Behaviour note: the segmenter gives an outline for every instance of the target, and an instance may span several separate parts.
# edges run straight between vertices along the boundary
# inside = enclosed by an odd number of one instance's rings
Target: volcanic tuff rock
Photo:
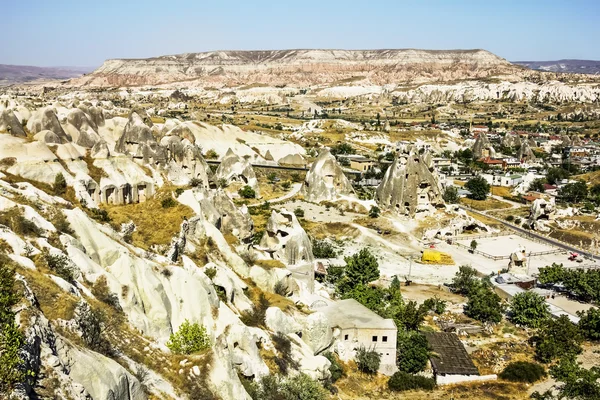
[[[230,149],[229,149],[215,172],[215,176],[214,178],[217,182],[222,179],[225,180],[226,184],[228,185],[233,182],[240,182],[251,187],[256,193],[256,197],[260,197],[259,192],[258,180],[257,180],[256,175],[250,163],[236,154]]]
[[[27,129],[34,134],[44,130],[50,130],[59,137],[62,143],[70,142],[72,138],[66,134],[57,117],[53,108],[51,107],[46,107],[40,109],[33,113],[33,114],[27,123]]]
[[[71,80],[68,84],[74,86],[129,86],[152,85],[186,81],[226,85],[242,85],[251,82],[273,85],[292,84],[320,84],[364,76],[374,83],[383,84],[395,82],[420,82],[488,77],[492,75],[517,73],[524,70],[485,50],[425,50],[411,49],[389,50],[314,50],[233,51],[217,51],[201,53],[191,53],[145,59],[122,59],[108,60],[94,72],[83,77]]]
[[[479,159],[483,157],[495,157],[495,151],[489,140],[487,136],[483,131],[478,136],[475,142],[472,150],[473,152],[474,159]]]
[[[403,215],[412,217],[418,212],[427,211],[431,211],[433,208],[444,204],[444,203],[437,179],[426,165],[422,157],[414,151],[407,155],[398,156],[387,170],[382,181],[377,189],[375,198],[380,207],[386,210],[392,210]]]
[[[294,213],[281,208],[280,212],[273,210],[265,228],[266,233],[261,239],[260,246],[273,253],[273,257],[280,260],[288,265],[292,265],[312,262],[314,258],[312,251],[312,245],[308,236],[299,223]]]
[[[5,132],[9,133],[14,136],[25,137],[27,136],[21,124],[18,119],[12,111],[4,109],[0,114],[0,132]]]
[[[333,155],[326,148],[321,150],[318,156],[312,164],[311,168],[307,173],[300,193],[309,201],[318,202],[326,200],[330,201],[338,199],[340,195],[354,195],[355,193],[349,180],[344,174],[342,169]]]
[[[542,198],[536,199],[532,204],[530,208],[530,214],[528,220],[528,225],[533,229],[539,231],[546,232],[550,229],[546,226],[546,222],[555,218],[556,209],[554,199],[553,197],[550,197],[549,200]]]
[[[507,134],[503,137],[502,142],[502,146],[507,147],[520,147],[521,145],[521,140],[519,135],[509,134]]]
[[[536,157],[528,142],[524,141],[519,149],[517,153],[517,159],[520,160],[528,162],[534,162],[536,161]]]

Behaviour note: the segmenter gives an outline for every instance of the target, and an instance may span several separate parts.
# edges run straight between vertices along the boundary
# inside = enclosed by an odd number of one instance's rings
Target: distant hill
[[[517,61],[512,63],[519,65],[535,70],[553,72],[575,73],[584,74],[600,74],[600,61],[588,60],[583,60],[563,59],[565,60],[549,61]]]
[[[4,86],[19,83],[24,83],[42,80],[71,79],[93,71],[94,67],[42,67],[0,64],[0,86]]]
[[[274,86],[285,85],[306,86],[338,82],[363,80],[370,83],[379,84],[403,82],[420,83],[474,79],[481,79],[504,74],[517,74],[525,68],[511,64],[504,59],[484,50],[429,50],[407,49],[369,50],[344,50],[300,49],[296,50],[233,51],[218,51],[183,54],[142,59],[120,59],[108,60],[98,69],[84,77],[71,80],[68,85],[79,86],[112,87],[153,85],[183,82],[189,86],[237,86],[258,83]]]

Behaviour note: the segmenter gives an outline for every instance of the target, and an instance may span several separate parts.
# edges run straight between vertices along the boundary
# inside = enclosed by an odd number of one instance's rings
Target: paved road
[[[576,252],[587,257],[592,258],[595,262],[600,256],[595,254],[556,240],[547,237],[536,233],[518,226],[511,224],[506,221],[483,212],[478,211],[466,206],[459,205],[459,207],[473,213],[478,214],[486,218],[490,218],[515,231],[516,231],[525,236],[535,237],[535,238],[543,241],[551,245],[558,247],[567,251]]]

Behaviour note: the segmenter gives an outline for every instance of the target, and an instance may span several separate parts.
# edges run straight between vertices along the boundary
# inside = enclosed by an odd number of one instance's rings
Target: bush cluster
[[[197,323],[191,323],[186,319],[180,326],[176,333],[171,334],[170,338],[166,345],[174,354],[192,354],[209,348],[211,345],[210,339],[204,326],[202,326]]]
[[[371,374],[376,374],[380,366],[381,361],[381,357],[379,353],[374,350],[368,350],[363,347],[357,348],[356,356],[356,360],[358,368],[361,372]]]
[[[419,389],[428,390],[433,390],[435,387],[435,381],[432,379],[417,375],[412,375],[408,373],[401,371],[397,371],[388,381],[388,388],[393,391],[402,391]]]
[[[543,366],[539,365],[540,364],[524,361],[516,361],[508,364],[500,374],[500,378],[511,381],[516,382],[533,383],[546,376],[546,372]]]

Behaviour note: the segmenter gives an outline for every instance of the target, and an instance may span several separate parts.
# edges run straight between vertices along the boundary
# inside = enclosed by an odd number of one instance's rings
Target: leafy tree
[[[452,286],[455,292],[463,295],[467,295],[471,289],[475,286],[478,280],[477,275],[477,271],[473,268],[469,266],[464,265],[459,267],[459,271],[455,275],[452,282]]]
[[[490,186],[488,182],[484,178],[480,176],[475,176],[477,177],[472,178],[465,184],[465,188],[470,191],[469,198],[476,200],[485,200],[490,192]]]
[[[538,328],[550,315],[547,303],[545,301],[544,297],[528,290],[527,292],[519,293],[512,298],[510,306],[512,314],[511,319],[513,323],[533,328]]]
[[[534,383],[547,375],[546,374],[544,367],[536,363],[524,361],[510,362],[499,375],[500,378],[515,382]]]
[[[397,371],[388,381],[388,388],[393,391],[397,391],[416,390],[420,389],[429,391],[435,389],[435,383],[434,379],[421,376],[417,375],[412,375],[403,371]]]
[[[542,193],[545,192],[545,188],[544,183],[545,185],[545,179],[541,178],[538,178],[533,180],[530,184],[528,188],[529,191],[534,191]]]
[[[404,327],[403,328],[409,331],[417,331],[420,327],[424,320],[428,310],[427,305],[423,304],[418,307],[416,302],[412,300],[404,304],[397,306],[393,318],[398,328]]]
[[[426,299],[423,304],[424,307],[428,310],[433,311],[437,314],[440,315],[444,313],[446,309],[447,302],[443,300],[441,300],[437,295],[432,298]]]
[[[482,322],[492,322],[497,323],[501,321],[504,308],[501,303],[501,299],[489,286],[482,282],[478,282],[475,287],[470,290],[468,296],[468,301],[464,308],[464,314]]]
[[[67,185],[66,181],[62,173],[58,173],[55,177],[53,188],[54,192],[55,195],[60,196],[64,195],[66,193]]]
[[[447,186],[443,194],[443,199],[446,203],[451,204],[453,204],[458,203],[459,197],[458,193],[458,189],[454,186]]]
[[[299,218],[303,218],[305,214],[305,212],[302,208],[298,207],[294,210],[294,214]]]
[[[538,279],[541,284],[554,284],[563,282],[567,273],[566,269],[560,264],[553,263],[551,266],[543,267],[539,269]]]
[[[571,322],[567,316],[563,315],[556,319],[547,319],[542,326],[538,334],[533,340],[535,343],[535,354],[537,359],[544,363],[548,363],[557,358],[573,356],[580,354],[582,350],[581,345],[583,338],[579,328]]]
[[[586,183],[582,181],[573,183],[569,183],[559,189],[558,194],[559,198],[564,201],[573,203],[577,203],[581,201],[587,197],[588,191]]]
[[[476,250],[476,249],[478,245],[477,241],[473,239],[470,244],[470,248],[472,251]]]
[[[256,193],[254,189],[248,185],[246,185],[238,191],[239,195],[244,198],[254,198],[256,197]]]
[[[315,258],[333,258],[337,257],[337,252],[332,244],[327,240],[314,240],[312,243],[313,254]]]
[[[166,345],[174,354],[192,354],[209,348],[211,345],[210,339],[206,331],[206,328],[196,323],[191,323],[186,319],[180,326],[176,333],[171,334],[170,338]]]
[[[554,167],[548,169],[546,177],[546,180],[549,184],[554,185],[559,181],[563,179],[567,179],[570,175],[570,173],[566,170],[562,168]]]
[[[326,400],[328,397],[326,390],[317,382],[304,373],[299,374],[285,379],[279,376],[269,375],[263,377],[260,382],[251,384],[248,392],[253,400]]]
[[[352,285],[350,284],[344,286],[345,288],[342,294],[342,299],[353,299],[360,303],[371,310],[379,314],[383,313],[384,301],[384,291],[380,288],[367,285],[367,284],[360,283]]]
[[[376,218],[379,217],[380,213],[380,209],[377,206],[372,206],[369,212],[369,216],[372,218]]]
[[[363,347],[358,347],[356,355],[356,360],[358,368],[361,372],[371,374],[376,374],[379,368],[381,360],[381,356],[377,351],[373,350],[367,350]]]
[[[576,314],[580,317],[579,326],[582,333],[587,339],[591,340],[600,341],[600,309],[596,308],[591,308],[584,312],[579,312]]]
[[[542,394],[538,392],[533,393],[531,398],[538,400],[560,400],[564,399],[575,400],[595,400],[600,398],[600,367],[594,366],[589,369],[582,368],[576,361],[574,357],[566,357],[561,359],[559,363],[550,369],[550,374],[556,381],[561,383],[557,387],[558,394],[554,395],[550,390]]]
[[[346,143],[341,143],[331,149],[331,153],[335,155],[340,154],[351,154],[355,153],[353,148],[350,144]]]
[[[399,331],[397,341],[397,365],[400,371],[411,373],[417,373],[424,370],[427,364],[429,357],[429,346],[425,336],[417,332],[405,332]]]
[[[365,285],[380,278],[380,275],[378,262],[374,255],[372,255],[368,248],[363,248],[357,253],[351,256],[345,258],[346,265],[345,270],[345,276],[354,284],[361,284]]]

